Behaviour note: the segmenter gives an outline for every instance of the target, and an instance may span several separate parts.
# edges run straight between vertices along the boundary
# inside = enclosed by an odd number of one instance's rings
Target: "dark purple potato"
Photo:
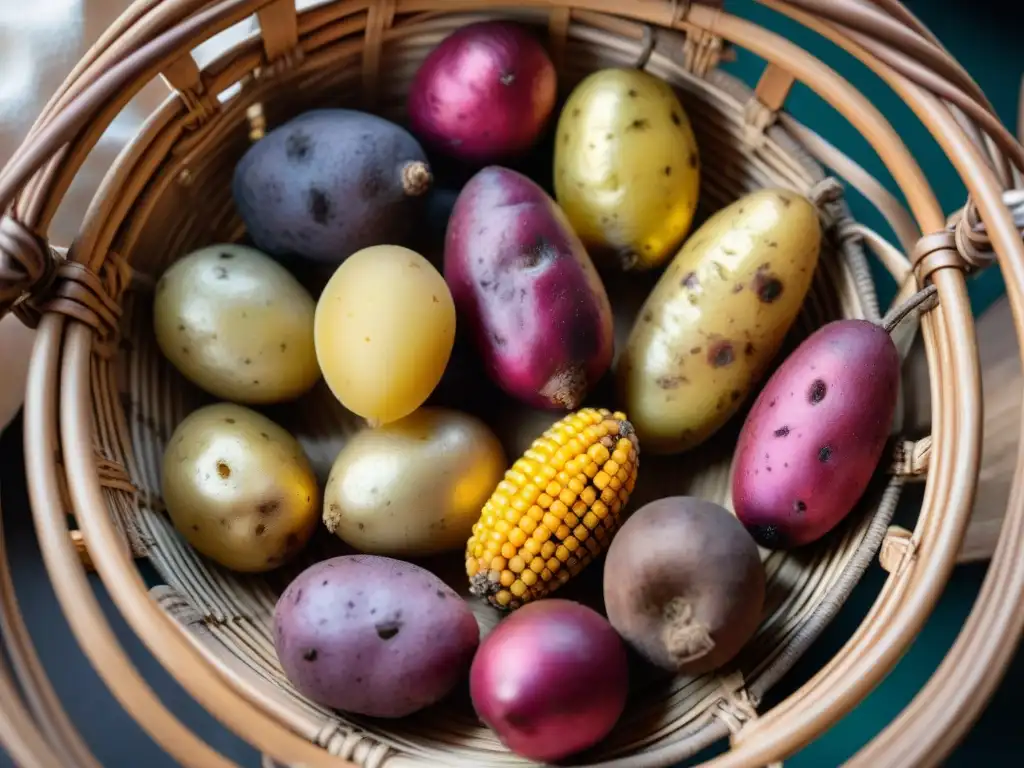
[[[849,319],[828,323],[805,340],[780,366],[763,389],[745,421],[736,450],[732,497],[737,516],[761,545],[776,550],[814,542],[838,524],[851,511],[868,486],[889,437],[896,406],[900,373],[900,357],[887,331],[870,321]]]
[[[733,514],[715,503],[691,497],[667,497],[647,504],[635,512],[622,526],[609,547],[604,570],[605,607],[610,623],[639,654],[656,666],[675,673],[697,675],[717,669],[731,660],[754,634],[760,622],[765,595],[765,575],[756,544]]]
[[[466,675],[479,642],[479,627],[472,613],[460,596],[428,570],[406,562],[379,556],[353,555],[333,558],[316,564],[301,573],[282,594],[275,609],[275,647],[285,674],[299,692],[324,706],[374,717],[395,718],[405,716],[441,700]]]
[[[421,199],[432,183],[431,171],[423,150],[410,133],[383,118],[354,110],[324,109],[307,112],[274,129],[248,149],[234,170],[233,191],[236,206],[256,247],[278,258],[294,256],[336,265],[358,250],[383,243],[406,246],[422,216]]]

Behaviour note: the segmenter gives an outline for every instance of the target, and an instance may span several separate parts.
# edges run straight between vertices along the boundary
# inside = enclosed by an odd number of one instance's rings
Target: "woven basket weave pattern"
[[[75,634],[113,692],[162,747],[189,766],[227,764],[160,705],[116,645],[86,585],[75,549],[87,551],[127,619],[159,658],[209,711],[279,762],[323,766],[350,762],[369,767],[515,764],[460,699],[400,723],[382,725],[325,711],[296,695],[279,670],[268,629],[275,596],[300,563],[267,578],[243,578],[213,567],[185,546],[162,514],[158,467],[171,429],[205,397],[175,373],[157,352],[148,318],[152,283],[170,261],[199,246],[242,237],[228,182],[235,162],[252,140],[294,114],[317,105],[355,105],[401,120],[405,92],[420,60],[453,28],[493,15],[519,18],[545,31],[564,91],[599,66],[642,66],[678,87],[701,146],[703,213],[772,183],[819,197],[829,235],[810,297],[787,346],[833,317],[880,317],[860,242],[876,253],[900,285],[899,299],[919,308],[894,333],[903,352],[920,325],[929,352],[937,416],[932,440],[916,445],[895,441],[897,460],[885,466],[855,515],[811,552],[768,556],[769,597],[764,623],[734,668],[665,686],[639,680],[625,718],[592,759],[623,766],[668,765],[731,731],[735,746],[716,765],[760,765],[790,753],[849,710],[897,659],[927,615],[949,571],[969,507],[977,470],[980,398],[962,270],[991,262],[993,246],[1008,271],[1008,294],[1017,302],[1024,279],[1024,247],[1000,196],[1024,164],[1024,149],[1005,135],[977,87],[897,1],[762,0],[837,42],[877,71],[930,127],[972,190],[964,214],[947,221],[919,168],[888,123],[864,96],[795,45],[706,4],[665,0],[588,0],[570,7],[532,0],[516,11],[477,0],[340,0],[296,14],[294,0],[142,0],[128,11],[81,62],[0,177],[0,200],[18,202],[0,228],[0,302],[31,323],[42,319],[26,405],[26,453],[34,511],[46,564]],[[858,758],[865,764],[898,764],[897,755],[938,759],[963,729],[955,716],[977,712],[991,688],[989,680],[954,664],[971,648],[1001,669],[1022,620],[985,596],[933,688],[948,691],[960,681],[965,695],[944,710],[925,696]],[[55,258],[41,235],[78,164],[132,93],[159,73],[175,91],[111,168],[66,259]],[[890,577],[871,615],[834,661],[796,695],[758,718],[757,703],[830,619],[879,548]],[[910,213],[850,160],[779,111],[794,81],[802,79],[838,108],[875,146],[905,194]],[[634,506],[657,494],[689,492],[728,504],[729,429],[684,468],[646,459]],[[356,422],[321,388],[296,405],[267,412],[299,437],[322,477]],[[852,221],[813,156],[826,163],[878,206],[898,234],[900,249]],[[54,701],[32,712],[49,735],[59,765],[95,764]],[[728,38],[770,61],[754,93],[716,69]],[[902,484],[927,472],[924,506],[915,531],[886,530]],[[200,69],[189,50],[236,23],[251,35]],[[1003,580],[1006,594],[1024,595],[1024,567],[997,551],[992,578]],[[169,585],[146,592],[130,556],[149,556]],[[1013,495],[1005,540],[1024,541],[1024,508]],[[73,510],[82,530],[72,544],[62,514]],[[39,676],[23,653],[16,664],[20,679]],[[932,92],[956,104],[966,118],[958,122]],[[26,736],[17,743],[41,756],[48,748]],[[485,623],[494,617],[474,604]]]

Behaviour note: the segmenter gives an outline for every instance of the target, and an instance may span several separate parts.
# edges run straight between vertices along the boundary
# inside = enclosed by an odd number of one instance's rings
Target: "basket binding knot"
[[[45,240],[16,218],[12,211],[0,218],[0,315],[12,310],[27,326],[35,327],[38,323],[41,313],[34,303],[34,298],[46,293],[52,282],[58,266],[63,260],[62,256],[48,245]]]

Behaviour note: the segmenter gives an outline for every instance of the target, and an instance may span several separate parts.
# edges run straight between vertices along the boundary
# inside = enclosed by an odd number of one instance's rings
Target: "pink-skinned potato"
[[[534,407],[573,410],[578,408],[591,388],[610,368],[614,345],[612,313],[606,290],[591,260],[560,208],[538,185],[518,172],[492,165],[478,172],[464,187],[454,207],[446,235],[444,273],[463,326],[471,328],[475,344],[492,379],[512,396]]]
[[[314,564],[297,576],[280,596],[274,613],[275,649],[286,676],[299,692],[322,705],[343,711],[381,718],[401,718],[441,700],[467,675],[479,642],[479,627],[468,605],[438,577],[418,565],[386,557],[348,554]]]
[[[745,420],[736,449],[732,491],[734,511],[758,544],[771,549],[785,549],[805,545],[822,537],[849,514],[868,486],[889,437],[898,395],[900,368],[899,355],[888,333],[882,327],[865,320],[848,319],[831,322],[808,337],[779,367],[763,389]]]

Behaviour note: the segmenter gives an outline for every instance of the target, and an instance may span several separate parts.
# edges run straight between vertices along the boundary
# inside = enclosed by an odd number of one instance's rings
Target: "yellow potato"
[[[196,550],[231,570],[242,572],[262,572],[281,566],[301,550],[316,530],[320,498],[314,473],[298,441],[270,419],[246,407],[223,402],[194,411],[177,426],[166,449],[163,465],[162,493],[172,524]]]
[[[699,194],[699,154],[690,122],[673,90],[658,78],[636,69],[605,69],[589,75],[572,91],[558,121],[554,163],[555,196],[581,239],[596,258],[606,251],[614,255],[625,269],[650,269],[663,264],[676,250],[691,226]]]
[[[454,302],[444,278],[424,257],[404,247],[383,244],[358,251],[341,264],[328,283],[317,304],[314,329],[316,353],[326,382],[342,405],[376,425],[398,420],[421,406],[439,383],[453,349],[456,321]]]
[[[442,408],[423,408],[400,420],[356,435],[345,446],[334,463],[324,492],[323,517],[326,527],[350,545],[363,552],[391,556],[423,556],[464,547],[482,507],[504,475],[507,464],[499,441],[483,422],[467,414]]]
[[[221,244],[200,249],[172,264],[157,283],[154,304],[154,324],[156,339],[163,354],[185,377],[217,398],[248,404],[267,404],[291,400],[311,389],[320,377],[313,341],[314,300],[306,290],[282,265],[255,249],[233,244]]]
[[[798,315],[815,271],[821,242],[821,230],[816,209],[806,198],[787,190],[769,189],[752,193],[718,212],[691,236],[659,280],[638,314],[616,371],[619,394],[645,449],[654,453],[673,453],[691,448],[715,433],[738,409],[756,381],[763,375]]]

